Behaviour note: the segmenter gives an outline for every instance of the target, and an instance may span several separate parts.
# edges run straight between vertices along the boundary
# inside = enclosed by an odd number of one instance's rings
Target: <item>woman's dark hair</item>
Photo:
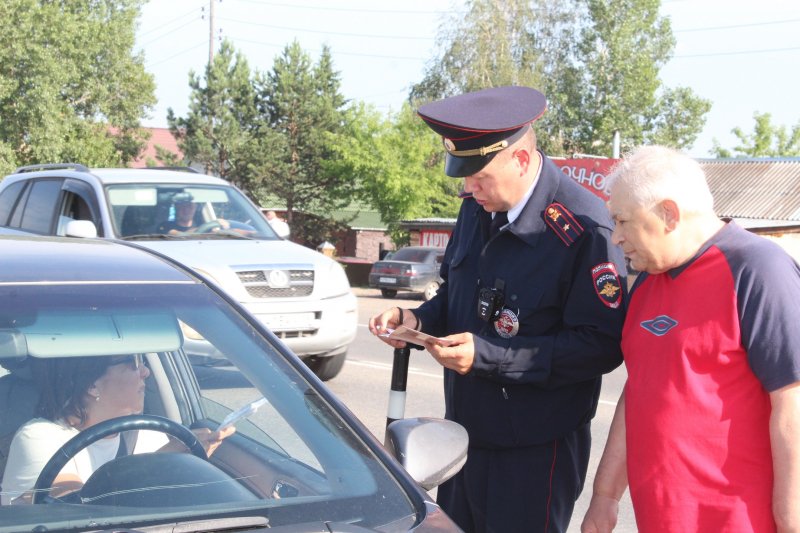
[[[74,417],[79,420],[80,425],[85,424],[87,415],[84,403],[85,397],[89,389],[106,371],[111,364],[113,358],[105,356],[97,357],[31,358],[31,370],[40,392],[40,397],[36,411],[37,415],[53,421]]]

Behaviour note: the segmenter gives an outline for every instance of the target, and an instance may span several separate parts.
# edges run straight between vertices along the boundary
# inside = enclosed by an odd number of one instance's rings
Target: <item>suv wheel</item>
[[[346,359],[347,351],[330,356],[322,357],[313,357],[305,360],[306,365],[315,373],[320,380],[327,381],[337,376],[343,368]]]
[[[397,295],[397,290],[391,289],[381,289],[381,293],[384,298],[393,298]]]

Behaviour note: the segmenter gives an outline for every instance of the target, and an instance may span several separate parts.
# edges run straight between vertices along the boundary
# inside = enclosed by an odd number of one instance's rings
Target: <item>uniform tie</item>
[[[499,231],[501,227],[502,227],[508,223],[508,219],[506,210],[501,212],[495,212],[495,215],[491,222],[490,227],[490,238],[494,237]]]

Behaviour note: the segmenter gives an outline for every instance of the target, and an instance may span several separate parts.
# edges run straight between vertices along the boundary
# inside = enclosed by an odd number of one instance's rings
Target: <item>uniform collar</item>
[[[512,209],[520,207],[520,211],[515,220],[503,227],[531,246],[535,246],[541,234],[545,232],[547,227],[542,216],[546,207],[552,203],[559,186],[559,179],[564,174],[540,151],[541,161],[538,179],[534,183],[526,196],[528,201],[523,201]],[[487,224],[491,217],[483,208],[473,200],[473,215],[477,220],[484,216]],[[509,220],[511,220],[511,214],[509,210]]]
[[[539,163],[535,177],[525,195],[515,206],[508,210],[507,215],[509,223],[513,223],[520,215],[532,195],[540,177],[544,158],[543,154],[539,153]]]
[[[540,152],[542,162],[538,178],[531,191],[531,195],[523,206],[518,217],[509,228],[516,236],[531,246],[535,246],[541,234],[546,231],[546,226],[542,215],[546,207],[552,203],[559,186],[559,179],[562,174],[555,164]]]

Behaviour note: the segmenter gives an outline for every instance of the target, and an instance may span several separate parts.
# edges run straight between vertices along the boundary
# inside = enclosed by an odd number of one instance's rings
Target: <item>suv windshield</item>
[[[164,235],[200,237],[204,235],[215,235],[242,236],[259,239],[279,239],[260,212],[235,187],[206,185],[153,184],[147,183],[106,186],[107,196],[111,208],[115,233],[122,238],[135,238],[149,237],[160,238]]]

